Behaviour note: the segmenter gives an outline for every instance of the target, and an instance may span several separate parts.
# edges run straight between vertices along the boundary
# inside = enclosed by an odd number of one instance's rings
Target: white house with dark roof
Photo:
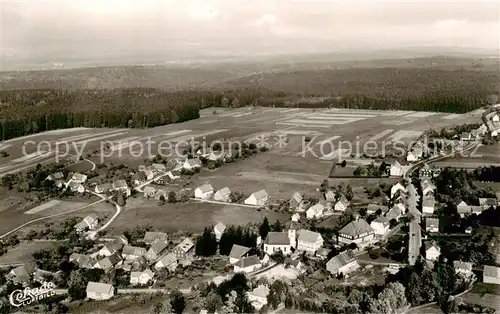
[[[435,210],[435,206],[436,202],[433,196],[424,196],[422,200],[422,210],[423,214],[428,214],[432,215],[433,214]]]
[[[247,247],[235,244],[232,247],[232,248],[229,255],[229,260],[230,264],[234,264],[243,258],[248,256],[248,252],[249,253],[251,249]]]
[[[146,271],[138,272],[131,272],[130,277],[130,284],[133,285],[145,285],[149,283],[149,282],[153,280],[155,274],[149,269],[144,270]]]
[[[416,152],[410,151],[407,153],[406,161],[411,162],[413,162],[418,161],[419,157],[418,158],[416,154],[414,153]]]
[[[156,261],[166,250],[168,246],[168,242],[166,241],[157,241],[152,244],[150,248],[146,253],[145,257],[150,261]]]
[[[195,198],[206,200],[211,198],[213,196],[214,192],[214,191],[213,187],[209,184],[205,184],[196,188],[194,192],[195,196]]]
[[[308,230],[302,229],[298,231],[297,244],[297,251],[305,251],[306,253],[313,254],[322,247],[324,241],[321,234]]]
[[[397,191],[401,191],[405,193],[407,193],[407,188],[400,182],[397,183],[391,187],[391,199],[394,198],[395,195]]]
[[[330,272],[331,274],[336,275],[340,274],[347,275],[357,270],[360,266],[357,261],[355,255],[352,250],[347,250],[330,259],[326,265],[326,270]]]
[[[339,244],[343,244],[348,245],[352,243],[359,245],[364,245],[370,243],[374,238],[374,231],[372,227],[362,218],[357,217],[349,223],[339,231],[338,240]]]
[[[219,242],[223,234],[226,229],[226,225],[224,223],[220,222],[219,222],[213,227],[213,231],[216,237],[216,240]]]
[[[88,282],[88,284],[86,290],[86,294],[88,299],[97,300],[107,300],[111,299],[114,295],[114,288],[112,285],[103,283],[93,282]]]
[[[250,273],[255,271],[261,268],[262,266],[257,255],[253,255],[251,256],[242,258],[237,262],[234,265],[233,271],[236,273],[241,272],[246,273]]]
[[[321,203],[317,203],[309,208],[306,212],[306,215],[307,219],[317,219],[323,217],[325,209],[325,206]]]
[[[267,202],[269,197],[266,191],[264,190],[260,190],[252,194],[246,199],[245,198],[244,204],[258,206],[264,206]]]
[[[176,257],[179,260],[185,259],[189,257],[194,253],[193,251],[194,245],[193,241],[189,238],[186,238],[178,244],[172,251],[172,252]]]
[[[373,220],[370,224],[370,225],[374,231],[375,234],[381,236],[386,234],[389,230],[390,224],[389,219],[385,216],[380,216]]]
[[[215,193],[213,198],[215,201],[224,202],[231,202],[231,192],[229,188],[227,187],[223,187],[225,188],[220,189]]]
[[[334,210],[337,211],[345,211],[347,208],[349,204],[349,202],[345,196],[343,194],[336,203],[334,207]]]
[[[472,269],[473,266],[472,263],[468,262],[458,261],[454,261],[453,263],[455,271],[455,273],[461,275],[465,277],[468,277],[472,275],[473,274]]]
[[[484,283],[495,284],[500,285],[500,267],[486,265],[484,266],[483,277],[483,281]]]
[[[292,245],[295,241],[295,232],[291,233],[292,232],[269,232],[266,237],[264,241],[264,252],[270,255],[281,251],[285,255],[291,254],[291,249]]]
[[[155,265],[155,269],[158,270],[165,268],[169,270],[171,272],[175,271],[178,265],[178,261],[176,257],[173,253],[168,253],[160,258],[156,263]]]
[[[469,206],[466,202],[461,199],[456,199],[454,202],[455,205],[457,209],[457,213],[461,216],[460,217],[464,218],[466,214],[471,214],[472,211],[471,206]]]

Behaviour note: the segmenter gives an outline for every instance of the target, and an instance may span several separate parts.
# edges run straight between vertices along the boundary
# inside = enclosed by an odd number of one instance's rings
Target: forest
[[[195,94],[189,93],[173,92],[169,93],[152,89],[122,89],[120,90],[29,90],[7,91],[0,92],[0,140],[4,140],[45,131],[67,128],[81,127],[96,128],[147,128],[199,118],[199,100]]]

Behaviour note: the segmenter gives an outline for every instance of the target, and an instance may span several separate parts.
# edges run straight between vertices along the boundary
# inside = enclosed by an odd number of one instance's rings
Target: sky
[[[306,0],[299,1],[285,0],[50,0],[41,1],[0,0],[1,18],[1,43],[2,69],[44,63],[65,64],[80,60],[109,61],[130,58],[147,61],[231,55],[246,56],[261,54],[325,52],[340,49],[350,49],[354,50],[424,46],[469,47],[498,50],[500,37],[500,0],[446,1]]]

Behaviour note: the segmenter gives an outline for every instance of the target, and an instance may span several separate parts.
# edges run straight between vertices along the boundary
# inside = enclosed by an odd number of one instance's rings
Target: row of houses
[[[211,184],[204,184],[194,189],[194,194],[195,198],[203,200],[212,200],[222,202],[231,202],[231,191],[228,187],[224,187],[216,191],[216,192]],[[244,200],[244,204],[248,205],[259,206],[263,206],[269,202],[269,196],[265,190],[259,190],[259,191],[252,193],[249,197]]]

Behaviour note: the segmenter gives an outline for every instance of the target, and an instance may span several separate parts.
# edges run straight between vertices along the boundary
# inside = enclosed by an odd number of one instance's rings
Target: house
[[[132,181],[134,185],[139,185],[144,183],[148,181],[147,178],[146,173],[143,171],[141,171],[136,173],[131,177],[131,181]]]
[[[375,234],[378,235],[385,235],[389,230],[390,224],[388,219],[384,216],[381,216],[377,218],[370,223],[370,227],[373,229]]]
[[[253,255],[251,256],[242,258],[237,262],[234,264],[233,271],[236,273],[240,272],[249,273],[253,272],[261,268],[262,266],[257,255]]]
[[[306,215],[307,219],[314,219],[321,218],[324,214],[325,207],[323,204],[319,203],[317,203],[309,208],[306,212]]]
[[[465,214],[471,214],[471,207],[464,201],[460,199],[456,199],[454,202],[455,205],[457,209],[458,214],[463,218],[465,217]]]
[[[131,191],[127,184],[125,180],[121,179],[122,180],[117,180],[112,183],[113,189],[115,191],[120,192],[126,195],[127,197],[131,195]]]
[[[157,241],[167,242],[168,238],[168,235],[166,234],[168,233],[147,231],[144,236],[143,241],[145,244],[150,245]]]
[[[334,203],[336,200],[336,195],[334,191],[332,190],[328,190],[325,194],[324,196],[326,201],[327,202]]]
[[[298,231],[297,246],[297,251],[303,251],[310,254],[315,254],[315,252],[323,246],[324,241],[322,237],[319,233],[303,229]]]
[[[427,163],[420,169],[419,170],[419,177],[422,178],[429,178],[433,176],[433,173],[429,165]]]
[[[223,202],[231,202],[231,192],[229,188],[228,187],[224,187],[216,192],[214,195],[213,199],[216,201]]]
[[[152,197],[156,194],[156,190],[155,188],[150,186],[145,186],[147,187],[144,187],[143,191],[145,199],[146,198]]]
[[[105,194],[109,192],[113,189],[112,184],[108,183],[106,183],[102,184],[96,185],[95,189],[95,193],[100,194]]]
[[[155,194],[154,197],[155,200],[161,200],[163,197],[163,200],[167,200],[168,198],[168,194],[166,190],[162,189],[158,189]]]
[[[93,264],[93,262],[90,256],[74,253],[72,254],[71,254],[69,258],[69,262],[73,262],[79,266],[81,268],[87,269],[92,268]]]
[[[347,208],[349,204],[349,202],[345,196],[343,195],[342,195],[337,202],[334,207],[334,210],[337,211],[345,211]]]
[[[156,264],[155,265],[155,269],[159,270],[165,268],[171,272],[175,271],[178,265],[178,261],[174,254],[170,253],[169,253],[160,258]]]
[[[80,183],[74,181],[70,181],[67,186],[70,190],[71,191],[77,193],[81,193],[81,194],[85,192],[85,190],[84,186]]]
[[[492,122],[499,122],[500,120],[500,118],[498,114],[494,114],[492,117]]]
[[[474,229],[470,226],[466,228],[465,231],[466,234],[471,234],[473,230]]]
[[[149,269],[144,270],[146,271],[140,272],[131,272],[130,277],[130,284],[133,285],[145,285],[152,280],[155,274]]]
[[[193,251],[194,245],[193,241],[189,238],[185,238],[182,242],[177,245],[172,251],[178,260],[186,259],[194,253]]]
[[[117,252],[120,248],[116,247],[111,244],[106,244],[97,252],[97,256],[103,256],[107,257],[112,255]]]
[[[53,279],[58,279],[58,277],[60,274],[60,272],[56,272],[56,273],[39,269],[37,269],[33,274],[33,281],[38,283],[42,284],[45,282],[52,282],[56,281]]]
[[[366,208],[366,213],[370,215],[375,213],[380,210],[381,214],[385,214],[388,210],[388,206],[377,204],[368,204]]]
[[[146,176],[147,181],[152,180],[154,177],[154,173],[150,168],[146,168],[144,171],[144,172]]]
[[[150,261],[155,261],[160,257],[162,253],[164,253],[168,246],[168,242],[166,241],[157,241],[152,244],[150,248],[146,253],[145,257]]]
[[[349,223],[339,231],[338,243],[348,245],[352,243],[359,245],[363,245],[368,243],[374,239],[374,231],[372,227],[362,218],[357,217]]]
[[[87,180],[87,176],[83,174],[77,173],[73,173],[70,178],[71,178],[71,181],[82,184],[83,182],[84,184]]]
[[[396,221],[403,215],[404,206],[402,211],[401,207],[403,206],[402,204],[398,204],[398,205],[393,206],[385,215],[389,222],[393,219],[397,220]]]
[[[486,265],[484,266],[483,277],[483,282],[486,283],[495,284],[500,285],[500,267]]]
[[[392,199],[393,203],[397,204],[400,203],[404,204],[407,202],[408,196],[407,192],[406,192],[402,190],[397,190],[393,196]]]
[[[248,256],[248,254],[251,249],[247,247],[235,244],[232,247],[232,248],[229,255],[229,260],[230,264],[234,264],[240,260],[244,257]]]
[[[186,170],[190,170],[193,171],[193,170],[201,168],[201,161],[198,159],[194,159],[194,158],[192,159],[186,159],[184,163],[182,164],[182,168]]]
[[[254,290],[247,292],[248,300],[257,311],[259,311],[263,306],[267,304],[267,296],[268,296],[270,292],[269,288],[265,285],[259,285],[259,286],[254,289]]]
[[[424,196],[422,200],[422,210],[423,214],[433,214],[435,210],[435,204],[436,202],[433,196]]]
[[[484,207],[482,208],[487,209],[491,207],[491,206],[495,207],[498,206],[498,202],[497,202],[496,198],[479,198],[479,206]]]
[[[392,186],[391,189],[391,199],[394,198],[395,195],[397,191],[401,191],[405,193],[406,195],[407,191],[407,190],[405,186],[400,182],[398,182],[398,183]]]
[[[407,154],[406,161],[409,162],[413,162],[418,161],[418,158],[413,151],[409,151]]]
[[[294,260],[290,258],[286,258],[284,262],[285,266],[285,267],[292,268],[298,270],[300,270],[301,269],[303,264],[301,262],[299,259]]]
[[[398,161],[394,161],[391,165],[390,168],[390,176],[397,177],[402,177],[403,175],[403,169],[401,165]]]
[[[292,215],[291,220],[294,222],[298,222],[300,219],[300,214],[298,213],[296,213]]]
[[[324,248],[320,248],[320,249],[316,251],[316,257],[320,258],[321,260],[325,260],[328,256],[330,254],[331,250]]]
[[[37,269],[37,265],[34,263],[29,262],[31,263],[26,263],[13,269],[6,275],[6,279],[11,281],[16,284],[29,285],[31,280],[31,276],[35,273]]]
[[[48,181],[60,181],[64,180],[64,174],[61,172],[57,172],[48,176],[45,180]]]
[[[121,253],[116,252],[115,253],[99,261],[94,264],[93,268],[98,269],[103,269],[104,271],[108,271],[112,269],[116,266],[122,264],[122,258],[120,254]]]
[[[165,164],[157,163],[153,163],[150,168],[154,173],[165,172],[166,172],[166,168]]]
[[[221,241],[220,240],[226,228],[226,225],[224,223],[220,222],[214,226],[213,231],[216,237],[217,241]]]
[[[97,228],[99,220],[96,214],[92,214],[88,216],[87,216],[80,222],[75,225],[75,228],[77,232],[82,232],[88,229],[89,230],[93,230]]]
[[[454,261],[453,263],[455,271],[455,273],[463,276],[468,277],[472,275],[472,263],[468,262],[458,261]]]
[[[207,158],[207,160],[215,162],[219,160],[222,160],[224,156],[224,154],[220,152],[216,153],[213,151],[211,152],[210,152],[206,158]]]
[[[195,198],[202,199],[206,200],[211,198],[214,192],[214,191],[213,187],[209,184],[204,184],[204,185],[197,187],[194,192],[195,196]]]
[[[92,282],[88,282],[88,284],[86,290],[86,294],[88,299],[97,300],[107,300],[111,299],[114,295],[114,288],[112,285],[103,283]]]
[[[285,255],[291,254],[292,242],[295,242],[295,234],[292,232],[269,232],[266,237],[264,241],[264,252],[270,255],[281,251]]]
[[[146,255],[146,249],[142,247],[126,246],[124,246],[122,252],[122,257],[126,260],[134,260]]]
[[[292,195],[292,196],[290,200],[289,201],[289,207],[295,209],[297,209],[300,205],[303,199],[300,193],[296,192]]]
[[[246,200],[245,198],[244,204],[258,206],[264,206],[267,202],[269,197],[268,196],[267,192],[265,190],[261,190],[251,194]]]
[[[439,232],[439,220],[438,218],[434,218],[428,217],[426,218],[425,219],[425,230],[428,232],[435,233]]]
[[[424,180],[423,180],[421,184],[422,190],[422,195],[425,196],[433,194],[436,187],[429,181],[431,180],[426,179]]]
[[[439,257],[441,253],[440,250],[440,248],[435,241],[429,241],[424,243],[426,258],[426,260],[432,261],[436,261]]]
[[[472,138],[470,133],[464,132],[460,135],[460,140],[463,141],[471,141]]]
[[[346,275],[355,271],[360,267],[358,263],[352,250],[347,250],[337,255],[329,260],[326,265],[326,270],[332,274],[337,275],[341,274]]]

